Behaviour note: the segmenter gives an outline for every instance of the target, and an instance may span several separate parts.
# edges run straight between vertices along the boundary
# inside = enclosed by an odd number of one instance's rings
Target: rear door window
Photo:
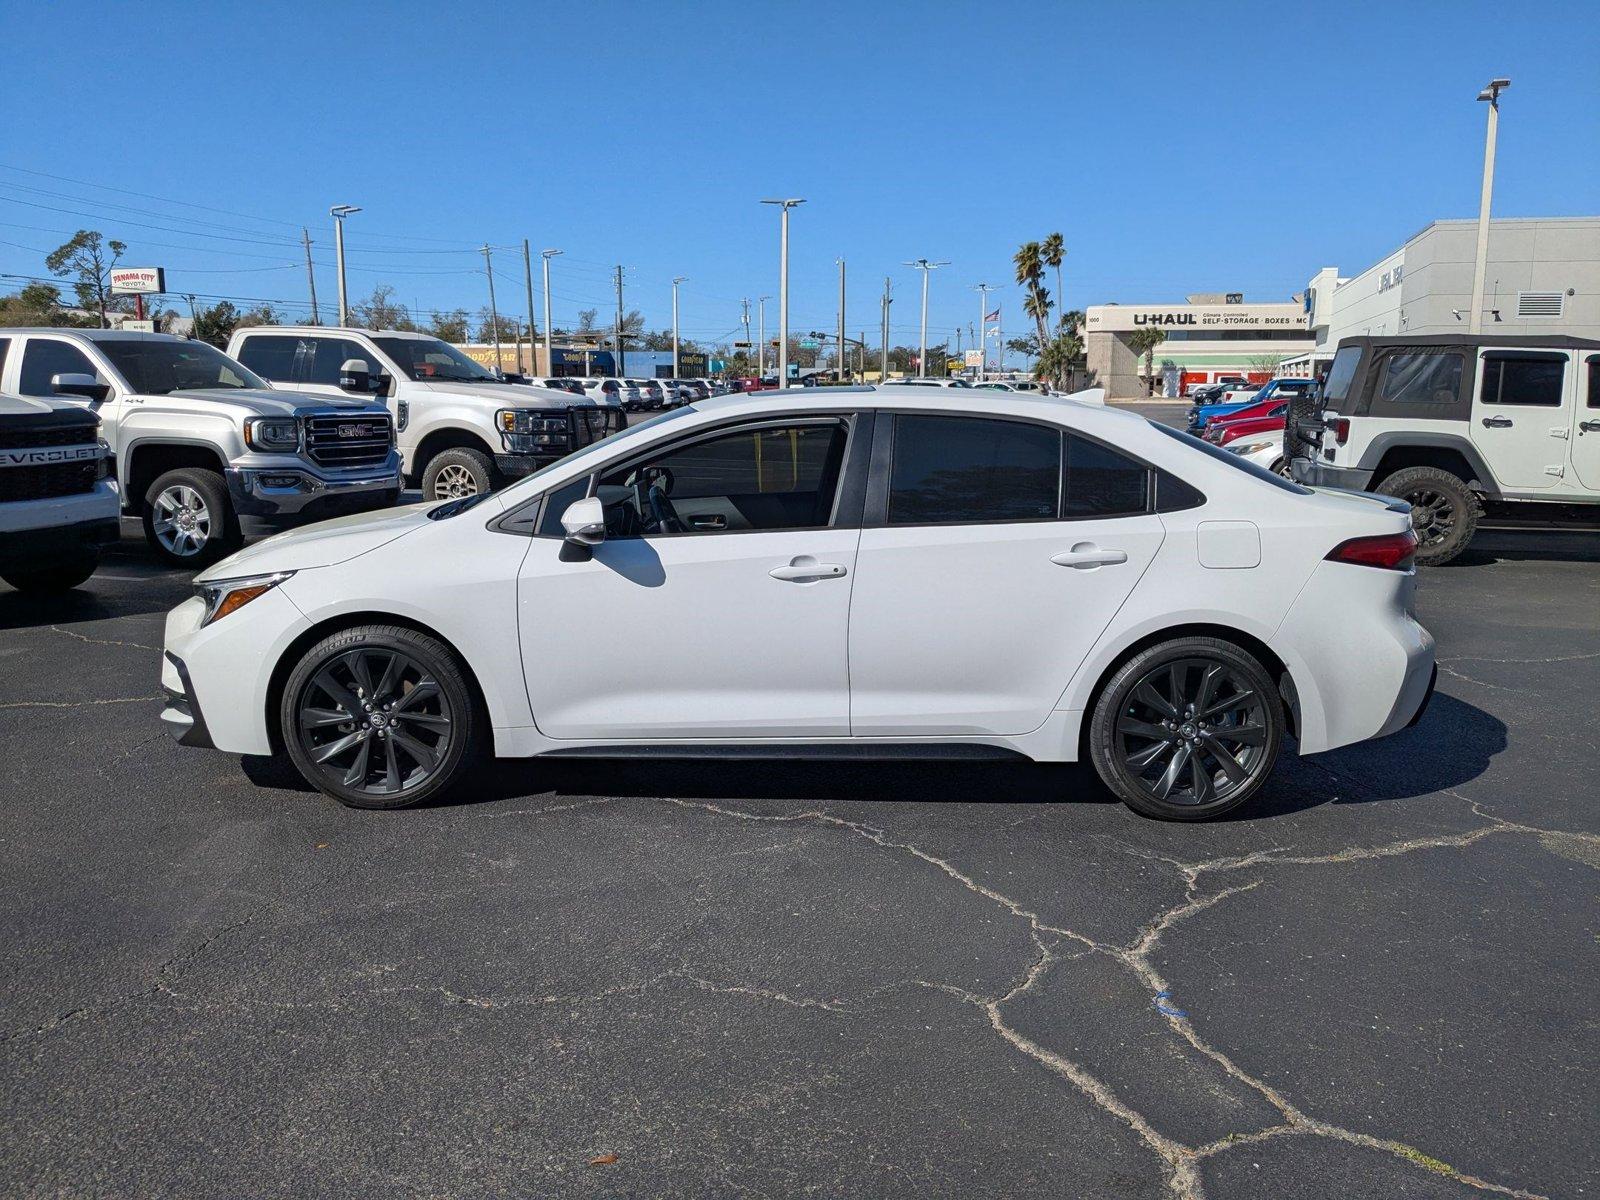
[[[1059,515],[1062,455],[1060,430],[1022,422],[966,417],[900,415],[895,420],[888,512],[889,524],[967,524],[1056,519]]]
[[[1064,457],[1065,465],[1062,517],[1066,519],[1090,519],[1144,513],[1148,509],[1149,471],[1145,465],[1097,442],[1068,433],[1065,437]]]
[[[1566,354],[1488,352],[1483,355],[1483,375],[1480,396],[1482,404],[1492,406],[1533,406],[1558,407],[1562,404]]]

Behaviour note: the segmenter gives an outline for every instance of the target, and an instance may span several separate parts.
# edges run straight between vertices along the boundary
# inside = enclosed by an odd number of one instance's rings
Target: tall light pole
[[[523,239],[523,248],[528,324],[529,322],[529,352],[530,364],[528,374],[533,375],[537,374],[536,342],[534,324],[533,286],[532,282],[530,245],[528,239]],[[520,339],[518,349],[518,367],[521,371]]]
[[[789,215],[792,208],[806,202],[802,198],[762,199],[761,203],[781,206],[780,263],[778,387],[782,389],[788,387],[788,301]]]
[[[1469,333],[1481,333],[1490,224],[1490,217],[1498,122],[1498,96],[1512,84],[1508,78],[1494,78],[1478,93],[1477,100],[1488,104],[1487,125],[1477,233],[1475,263],[1469,322]]]
[[[348,205],[335,205],[330,208],[330,214],[335,220],[335,239],[337,270],[339,326],[343,327],[348,325],[348,312],[345,255],[343,228],[344,219],[351,214],[362,211],[361,207]]]
[[[673,359],[672,364],[672,376],[674,380],[680,378],[679,357],[679,313],[678,290],[680,283],[686,281],[687,277],[673,277],[672,306],[673,325],[672,346]]]
[[[758,309],[758,367],[757,380],[764,378],[765,368],[764,350],[765,346],[764,303],[773,298],[769,296],[762,296],[757,299]],[[748,335],[748,321],[747,323],[747,337]]]
[[[504,374],[501,353],[500,334],[492,268],[491,247],[486,244],[479,248],[485,259],[490,301],[492,343],[495,351],[495,375]]]
[[[547,358],[546,366],[551,375],[556,374],[554,370],[553,354],[550,282],[550,262],[553,257],[561,255],[563,251],[559,249],[544,249],[541,253],[543,271],[544,317],[546,329],[545,345]]]
[[[927,326],[928,282],[931,270],[950,264],[946,261],[932,262],[924,258],[908,262],[903,265],[915,267],[922,272],[922,288],[921,321],[919,343],[918,377],[926,377]]]
[[[838,382],[842,385],[845,381],[845,316],[846,294],[846,260],[841,257],[836,260],[839,268],[838,350]]]
[[[980,292],[980,315],[979,336],[981,356],[979,376],[980,382],[987,373],[987,293],[993,288],[986,283],[981,282],[973,289]]]

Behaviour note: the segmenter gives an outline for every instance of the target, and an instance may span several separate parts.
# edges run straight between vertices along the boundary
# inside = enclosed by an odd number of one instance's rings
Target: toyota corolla
[[[467,784],[479,757],[803,756],[1089,759],[1109,789],[1140,814],[1183,821],[1211,818],[1245,803],[1265,785],[1285,744],[1310,754],[1399,731],[1418,718],[1433,688],[1433,641],[1412,615],[1414,541],[1405,505],[1379,496],[1308,489],[1128,412],[998,392],[893,387],[783,392],[694,402],[584,449],[498,492],[333,521],[259,542],[209,569],[167,621],[163,673],[166,724],[182,743],[248,755],[286,754],[309,783],[349,806],[395,809]]]

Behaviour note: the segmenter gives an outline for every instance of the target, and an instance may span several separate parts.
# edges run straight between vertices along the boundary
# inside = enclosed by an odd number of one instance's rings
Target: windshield
[[[1288,480],[1238,455],[1147,418],[1152,426],[1164,435],[1181,442],[1205,454],[1209,457],[1283,490],[1299,495],[1311,495],[1311,490]]]
[[[374,337],[373,342],[387,354],[410,379],[422,382],[447,381],[493,383],[502,382],[494,374],[455,347],[438,339]]]
[[[163,395],[179,390],[200,389],[267,389],[270,385],[243,365],[206,343],[198,341],[130,340],[100,340],[95,343],[136,394]]]

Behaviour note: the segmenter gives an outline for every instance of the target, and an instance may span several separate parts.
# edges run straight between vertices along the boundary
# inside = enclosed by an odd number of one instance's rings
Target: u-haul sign
[[[116,294],[157,294],[166,292],[163,268],[113,268],[110,273],[111,293]]]

